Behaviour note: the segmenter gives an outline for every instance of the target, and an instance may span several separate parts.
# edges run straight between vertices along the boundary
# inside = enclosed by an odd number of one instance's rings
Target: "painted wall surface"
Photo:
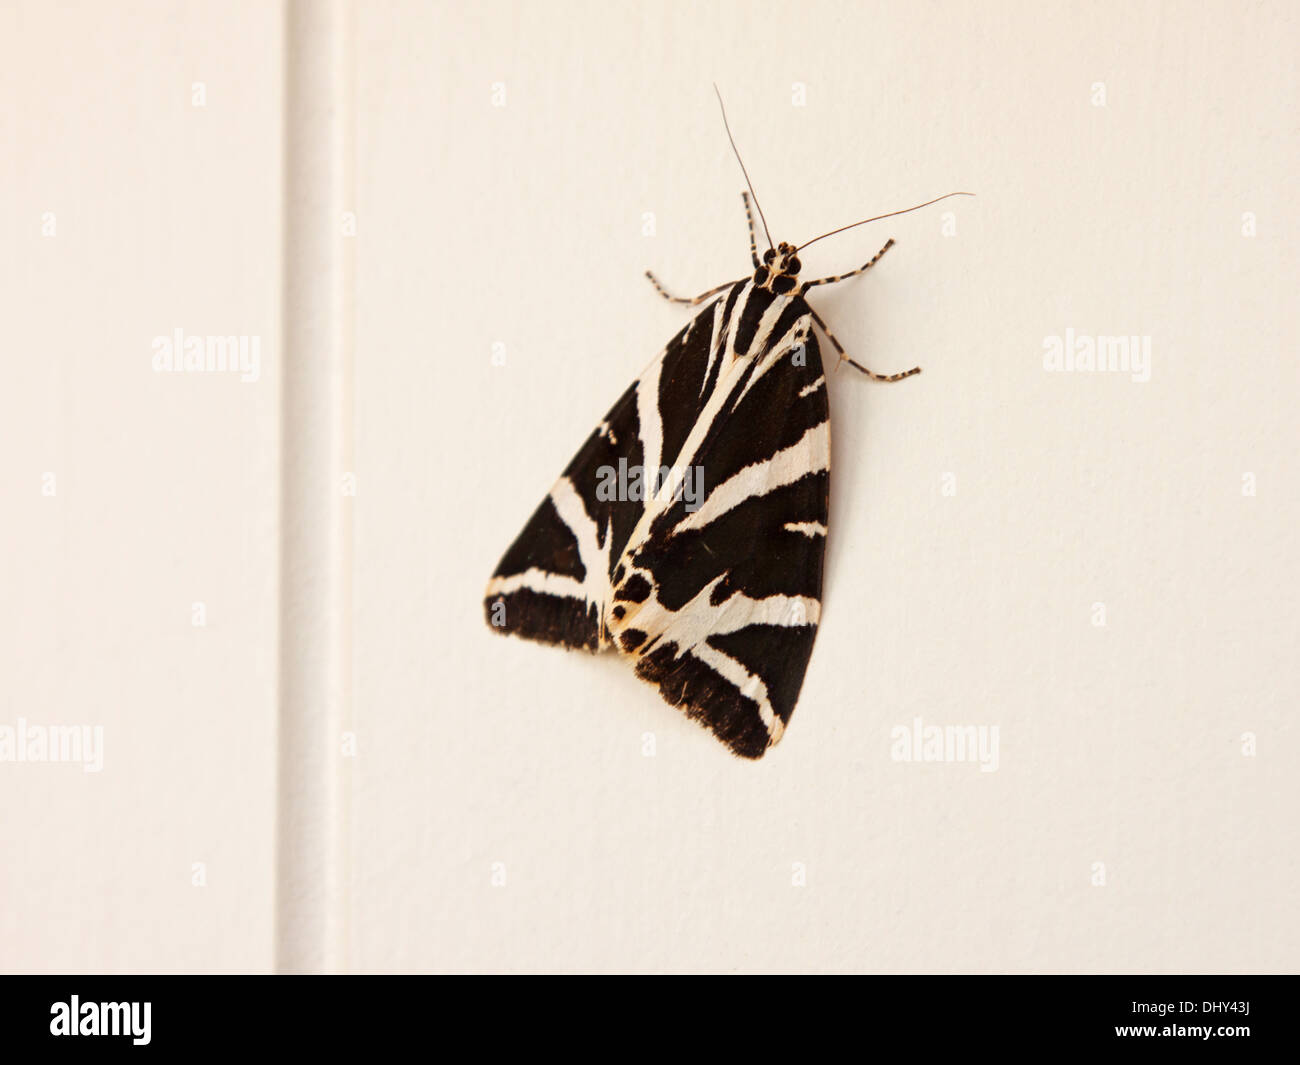
[[[241,971],[271,966],[275,786],[278,389],[282,13],[258,4],[0,4],[0,313],[5,385],[0,391],[0,494],[4,513],[0,576],[0,725],[26,753],[39,753],[38,731],[58,726],[89,730],[89,762],[0,761],[0,970],[68,972]],[[207,371],[207,338],[244,338],[242,369]],[[186,338],[203,342],[203,372],[184,368]]]
[[[1126,971],[1295,969],[1300,937],[1294,910],[1296,777],[1297,391],[1296,11],[1282,5],[984,4],[363,6],[360,18],[356,714],[363,746],[357,773],[354,962],[363,969]],[[923,365],[921,377],[879,387],[846,370],[831,378],[833,482],[824,618],[799,704],[783,742],[759,764],[740,763],[615,662],[498,638],[485,629],[479,595],[498,559],[588,432],[690,313],[657,298],[641,271],[688,295],[747,272],[741,176],[717,115],[715,80],[776,239],[797,240],[960,188],[979,194],[821,242],[806,253],[808,277],[853,268],[897,237],[880,266],[813,301],[856,359],[885,372]],[[998,768],[893,761],[890,731],[925,724],[998,727]],[[1045,342],[1069,334],[1149,337],[1149,374],[1045,372]]]

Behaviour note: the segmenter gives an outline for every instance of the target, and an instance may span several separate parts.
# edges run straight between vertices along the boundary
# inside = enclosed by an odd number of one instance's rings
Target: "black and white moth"
[[[814,322],[844,360],[874,380],[896,381],[921,371],[879,375],[851,360],[805,297],[810,289],[864,273],[895,243],[891,239],[871,260],[849,273],[800,283],[798,252],[808,245],[772,244],[758,200],[754,198],[769,248],[758,254],[749,193],[742,193],[749,226],[752,275],[688,299],[672,297],[646,272],[663,298],[694,307],[715,296],[668,344],[593,431],[501,560],[485,590],[486,621],[498,632],[594,652],[612,648],[630,660],[640,678],[658,686],[664,699],[707,727],[737,755],[756,760],[782,737],[799,695],[819,622],[829,491],[829,408]]]

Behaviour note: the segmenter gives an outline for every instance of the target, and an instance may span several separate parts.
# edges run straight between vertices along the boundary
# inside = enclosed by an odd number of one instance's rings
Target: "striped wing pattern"
[[[829,485],[829,416],[825,382],[809,309],[800,296],[780,296],[740,281],[697,315],[609,411],[505,554],[486,590],[487,622],[498,631],[591,651],[614,648],[631,659],[639,676],[658,686],[664,699],[708,727],[738,755],[756,759],[781,737],[799,694],[819,619]],[[665,491],[642,498],[603,498],[600,471],[620,468],[667,469]],[[688,468],[695,472],[695,492],[672,492]]]

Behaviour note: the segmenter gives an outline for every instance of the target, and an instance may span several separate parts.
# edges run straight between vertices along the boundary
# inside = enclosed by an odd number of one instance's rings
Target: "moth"
[[[503,556],[487,586],[483,606],[493,631],[592,652],[612,650],[628,659],[638,675],[742,758],[757,759],[781,739],[798,699],[819,623],[828,514],[830,443],[826,381],[814,324],[846,362],[876,381],[898,381],[921,371],[880,375],[852,360],[805,297],[813,289],[869,271],[894,244],[892,238],[870,261],[847,273],[801,282],[799,252],[809,245],[774,244],[738,151],[748,191],[741,194],[748,223],[752,274],[690,298],[673,297],[646,271],[659,294],[675,303],[703,307],[612,406]],[[750,197],[769,245],[759,256]],[[736,151],[723,107],[724,127]]]

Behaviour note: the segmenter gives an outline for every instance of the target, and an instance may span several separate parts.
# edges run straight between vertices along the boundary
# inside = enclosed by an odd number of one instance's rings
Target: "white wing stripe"
[[[828,535],[826,526],[818,522],[791,522],[784,525],[784,529],[787,531],[802,533],[810,537],[819,535],[824,536]]]
[[[600,604],[602,610],[610,598],[609,575],[610,534],[607,528],[603,547],[600,543],[597,526],[588,514],[581,498],[568,477],[561,477],[551,491],[551,498],[558,514],[575,536],[580,557],[586,572],[582,585],[584,598],[590,603]]]
[[[750,348],[751,352],[758,351],[764,353],[735,400],[735,405],[739,403],[758,380],[772,368],[798,341],[806,339],[810,320],[806,316],[796,320],[786,334],[769,348],[769,337],[785,308],[779,301],[774,301],[761,319],[757,335]]]
[[[498,595],[505,595],[523,589],[545,594],[586,600],[586,591],[583,584],[570,576],[559,575],[533,567],[521,573],[494,578],[489,582],[486,594],[488,598]]]
[[[761,719],[768,731],[771,743],[777,742],[782,735],[784,727],[771,704],[768,691],[761,678],[751,673],[742,665],[729,656],[708,645],[700,645],[693,650],[694,655],[733,685],[742,696],[755,702]]]
[[[829,468],[829,442],[828,423],[824,421],[807,430],[798,442],[764,460],[746,467],[710,491],[700,509],[686,515],[673,529],[673,536],[686,530],[705,526],[748,498],[763,495],[775,489],[794,482],[808,474]]]
[[[637,383],[637,413],[644,456],[643,462],[645,470],[656,470],[660,469],[663,438],[662,422],[659,406],[661,359],[656,359]]]

